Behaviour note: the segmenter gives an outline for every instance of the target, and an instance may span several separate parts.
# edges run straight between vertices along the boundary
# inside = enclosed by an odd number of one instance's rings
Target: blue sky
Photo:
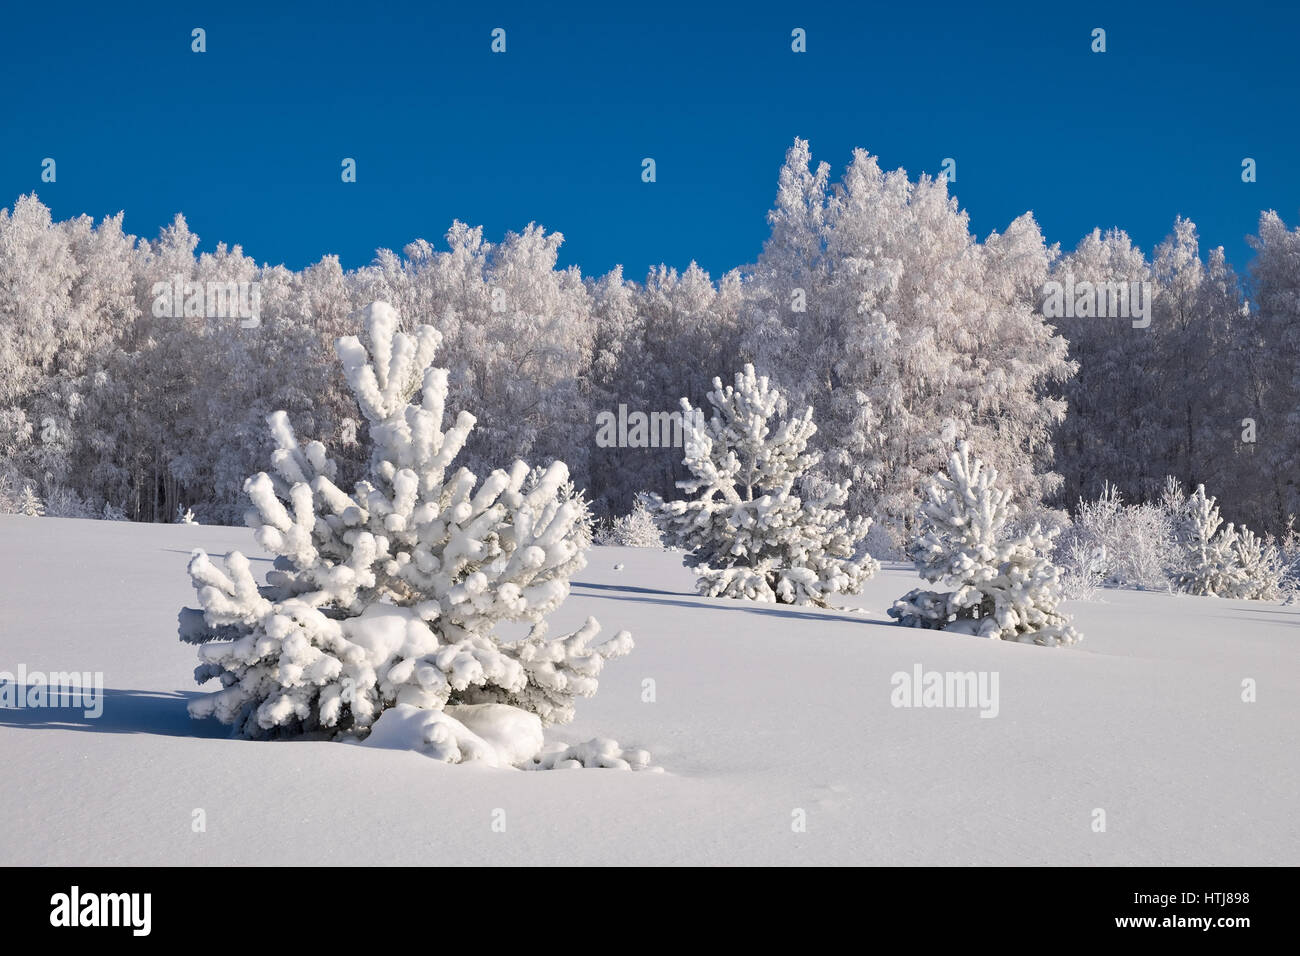
[[[633,279],[659,261],[682,268],[694,259],[715,275],[758,256],[784,150],[800,135],[838,174],[856,146],[876,153],[885,167],[937,173],[944,156],[957,159],[956,195],[980,237],[1033,209],[1048,238],[1069,249],[1091,228],[1120,226],[1148,251],[1182,213],[1198,222],[1204,247],[1223,244],[1233,264],[1243,268],[1260,209],[1274,208],[1294,227],[1300,212],[1296,45],[1300,12],[1294,5],[1177,3],[927,4],[818,3],[445,4],[421,3],[10,5],[3,15],[0,206],[34,189],[58,217],[126,211],[127,230],[150,237],[181,211],[208,250],[219,241],[241,244],[255,260],[300,267],[335,252],[349,269],[420,236],[438,244],[453,218],[482,225],[491,239],[535,221],[566,236],[560,259],[597,275],[622,262]],[[358,182],[340,182],[342,157],[358,160]],[[507,53],[489,52],[492,28],[507,29]],[[206,29],[208,53],[190,52],[191,28]],[[42,158],[57,159],[57,183],[40,182]],[[1241,183],[1241,160],[1257,159],[1258,182]],[[1107,29],[1107,53],[1089,50],[1094,26]],[[808,53],[791,53],[790,32],[807,30]],[[641,159],[656,159],[658,182],[641,182]]]

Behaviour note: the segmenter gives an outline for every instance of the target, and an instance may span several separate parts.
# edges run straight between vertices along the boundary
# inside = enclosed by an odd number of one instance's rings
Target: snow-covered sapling
[[[379,301],[363,310],[369,350],[353,335],[335,342],[347,381],[368,424],[372,452],[366,474],[350,495],[334,483],[338,470],[319,441],[300,444],[282,411],[268,417],[276,444],[273,475],[259,473],[244,484],[253,507],[245,516],[260,546],[277,556],[265,586],[258,586],[248,557],[233,551],[219,570],[205,552],[195,551],[188,567],[202,608],[181,612],[181,639],[200,645],[196,680],[220,679],[222,687],[189,705],[194,718],[214,716],[249,738],[313,733],[366,739],[374,746],[413,746],[449,763],[473,758],[500,765],[527,765],[542,751],[542,726],[571,720],[576,697],[592,696],[605,661],[629,653],[633,643],[626,630],[597,644],[598,623],[590,618],[576,632],[550,640],[545,619],[568,596],[571,576],[584,566],[587,538],[580,505],[562,461],[533,473],[521,460],[481,482],[464,467],[448,473],[476,422],[466,410],[445,428],[448,372],[430,366],[442,337],[431,325],[400,333],[394,309]],[[499,625],[526,626],[507,636]]]
[[[1242,527],[1234,542],[1234,557],[1241,574],[1241,580],[1238,592],[1234,596],[1240,599],[1273,601],[1283,598],[1287,568],[1283,554],[1271,539],[1261,539],[1248,528]]]
[[[41,499],[34,490],[30,483],[24,485],[18,497],[17,504],[17,514],[32,517],[45,516],[45,506]]]
[[[637,548],[663,548],[663,536],[655,520],[654,514],[647,504],[647,495],[637,494],[632,511],[613,520],[610,530],[603,543],[619,546]]]
[[[718,377],[707,397],[713,412],[708,422],[683,398],[685,462],[693,477],[676,485],[695,498],[666,502],[652,495],[652,508],[669,544],[687,550],[687,564],[695,569],[702,594],[790,604],[826,606],[829,594],[854,593],[878,570],[878,563],[858,545],[869,531],[870,518],[848,518],[843,509],[851,482],[812,482],[821,456],[806,449],[816,430],[810,407],[798,416],[786,418],[786,402],[765,376],[758,377],[750,364],[726,388]]]
[[[1246,586],[1245,571],[1237,562],[1236,549],[1237,532],[1232,524],[1222,527],[1223,521],[1213,496],[1207,496],[1204,486],[1199,484],[1194,494],[1186,500],[1180,537],[1184,548],[1184,567],[1174,580],[1180,589],[1191,594],[1232,598],[1238,596]]]
[[[1008,491],[997,487],[997,472],[972,455],[966,442],[961,442],[950,458],[947,470],[930,481],[919,514],[920,532],[906,548],[922,578],[946,590],[915,589],[896,601],[888,613],[905,625],[1050,646],[1071,645],[1083,639],[1057,607],[1062,597],[1059,569],[1049,560],[1053,536],[1035,527],[1023,535],[1004,536],[1004,525],[1016,513]]]

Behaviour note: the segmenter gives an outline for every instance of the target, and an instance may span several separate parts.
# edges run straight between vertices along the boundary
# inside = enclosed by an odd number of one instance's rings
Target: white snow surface
[[[579,702],[575,722],[545,731],[548,749],[606,738],[646,751],[664,773],[529,772],[477,763],[446,765],[415,750],[320,741],[266,742],[228,739],[225,726],[187,717],[195,654],[176,638],[176,612],[194,601],[185,567],[192,549],[246,552],[260,575],[271,566],[244,528],[0,516],[0,671],[103,671],[103,716],[87,720],[80,710],[0,709],[0,864],[526,864],[1299,864],[1300,609],[1276,604],[1106,589],[1096,601],[1063,604],[1087,639],[1075,648],[1045,648],[897,626],[884,615],[891,601],[920,582],[910,568],[889,564],[857,595],[838,600],[864,614],[699,597],[680,555],[651,549],[597,548],[550,629],[564,635],[593,614],[607,630],[629,629],[637,648],[605,669],[597,696]],[[998,716],[983,720],[976,709],[893,707],[891,676],[925,670],[998,673]],[[490,744],[492,718],[455,718]],[[1242,681],[1257,682],[1257,702],[1242,702]],[[1106,832],[1093,832],[1094,809],[1106,811]],[[191,828],[201,808],[206,832]],[[802,810],[807,832],[791,827]]]
[[[439,760],[481,760],[494,767],[511,767],[533,760],[542,750],[544,738],[541,722],[537,716],[517,708],[497,703],[446,706],[443,710],[434,710],[401,703],[382,713],[361,746],[425,752]]]

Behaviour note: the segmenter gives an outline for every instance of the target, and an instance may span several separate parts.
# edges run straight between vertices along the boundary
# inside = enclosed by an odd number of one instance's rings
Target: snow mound
[[[570,745],[549,745],[527,769],[539,770],[599,768],[646,771],[662,774],[664,768],[650,765],[650,753],[641,749],[623,749],[615,740],[597,737],[586,742]]]
[[[373,723],[369,736],[359,745],[387,749],[420,751],[437,760],[450,763],[477,761],[493,767],[509,767],[532,761],[543,748],[543,733],[540,719],[534,714],[499,702],[467,705],[449,705],[440,711],[402,704],[387,710]]]

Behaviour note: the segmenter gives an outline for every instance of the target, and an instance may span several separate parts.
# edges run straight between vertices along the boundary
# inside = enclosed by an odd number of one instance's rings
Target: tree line
[[[601,413],[675,411],[683,396],[699,407],[711,382],[753,363],[798,407],[814,407],[820,480],[851,483],[847,508],[874,519],[872,553],[897,552],[909,534],[922,488],[962,439],[999,473],[1024,515],[1042,519],[1100,493],[1107,481],[1132,503],[1158,499],[1167,475],[1218,494],[1225,518],[1280,534],[1297,505],[1300,456],[1300,235],[1271,211],[1261,215],[1248,270],[1237,274],[1219,249],[1201,250],[1193,222],[1179,218],[1162,244],[1145,253],[1121,230],[1094,231],[1069,251],[1048,244],[1031,213],[979,241],[944,179],[881,169],[877,158],[859,149],[837,182],[797,139],[780,171],[768,236],[757,261],[713,278],[694,263],[682,271],[662,265],[633,281],[619,268],[596,278],[557,265],[562,236],[532,224],[493,243],[477,228],[454,222],[439,248],[422,239],[347,272],[333,255],[299,271],[257,264],[237,246],[201,253],[182,215],[151,241],[124,233],[122,216],[56,221],[34,194],[0,212],[0,506],[30,488],[53,514],[169,521],[187,507],[204,523],[242,523],[244,478],[266,468],[273,446],[265,418],[286,410],[305,439],[320,439],[358,475],[368,454],[359,412],[335,364],[333,340],[356,332],[356,310],[377,299],[391,303],[405,322],[434,324],[444,337],[439,363],[449,368],[449,407],[470,409],[479,419],[464,460],[479,476],[520,456],[535,465],[562,458],[599,515],[626,515],[640,491],[669,495],[685,473],[679,448],[629,447],[596,439]],[[1114,300],[1061,310],[1060,292],[1121,285],[1135,308],[1115,316]],[[229,291],[213,316],[210,295],[194,309],[179,300],[212,288]]]

